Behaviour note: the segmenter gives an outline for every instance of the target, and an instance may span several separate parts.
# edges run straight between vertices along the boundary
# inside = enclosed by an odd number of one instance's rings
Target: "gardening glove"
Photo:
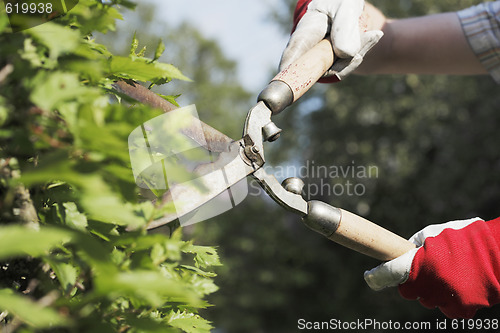
[[[472,318],[478,309],[500,303],[500,218],[486,222],[478,218],[449,222],[444,224],[428,226],[409,239],[418,247],[395,259],[380,265],[364,274],[365,280],[372,289],[376,290],[399,285],[399,291],[403,298],[414,300],[418,299],[422,305],[428,308],[438,307],[445,315],[451,318]]]
[[[335,82],[339,81],[354,71],[361,63],[365,55],[379,40],[383,34],[380,30],[360,31],[360,19],[364,6],[364,0],[299,0],[295,9],[293,32],[281,58],[280,72],[327,36],[331,39],[334,51],[337,58],[333,65],[318,82]]]

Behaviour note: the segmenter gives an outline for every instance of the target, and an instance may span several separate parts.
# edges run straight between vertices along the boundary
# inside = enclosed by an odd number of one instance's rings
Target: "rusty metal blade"
[[[175,220],[183,217],[192,212],[216,197],[255,171],[253,167],[243,161],[239,151],[241,140],[232,144],[228,152],[221,153],[218,160],[213,163],[201,166],[196,170],[201,176],[192,181],[172,186],[163,196],[162,201],[163,205],[174,203],[176,211],[168,214],[159,219],[152,222],[148,227],[148,229],[156,228]]]

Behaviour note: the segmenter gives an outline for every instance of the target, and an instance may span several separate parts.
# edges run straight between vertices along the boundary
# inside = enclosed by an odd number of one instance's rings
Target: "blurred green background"
[[[336,85],[317,85],[294,106],[276,117],[276,123],[284,130],[280,140],[266,146],[267,162],[278,170],[290,166],[287,176],[294,176],[302,164],[310,166],[305,182],[310,189],[323,189],[310,194],[311,199],[318,199],[354,212],[407,238],[426,225],[477,216],[490,220],[500,215],[500,154],[499,150],[500,98],[498,87],[489,76],[472,77],[392,75],[388,76],[352,76]],[[445,318],[438,310],[427,310],[416,302],[403,300],[395,289],[375,292],[368,288],[363,279],[363,272],[377,265],[377,261],[340,247],[303,226],[298,217],[285,211],[256,189],[251,181],[250,194],[243,203],[223,215],[185,229],[186,238],[194,237],[199,244],[218,246],[224,266],[219,269],[216,282],[221,288],[210,300],[215,306],[205,313],[206,319],[213,320],[218,332],[295,332],[299,319],[314,321],[373,319],[381,321],[434,321]],[[128,44],[119,42],[135,30],[142,45],[154,45],[161,36],[167,45],[166,58],[192,79],[191,83],[172,83],[174,92],[184,91],[182,99],[196,105],[201,119],[236,139],[240,135],[246,113],[260,91],[246,91],[238,80],[235,72],[238,59],[228,59],[217,43],[200,33],[194,21],[178,27],[169,26],[151,5],[140,3],[137,10],[117,32],[118,36],[103,36],[104,43],[127,52]],[[374,4],[388,16],[399,18],[460,9],[480,2],[468,0],[445,0],[437,2],[430,0],[375,0]],[[270,6],[269,18],[282,28],[283,34],[289,34],[294,0],[276,0],[280,5]],[[371,166],[377,171],[365,177],[359,175],[313,175],[311,171],[326,168],[366,170]],[[499,318],[500,307],[479,311],[477,318]],[[347,193],[347,186],[358,189],[352,196]],[[270,78],[276,73],[269,71]]]

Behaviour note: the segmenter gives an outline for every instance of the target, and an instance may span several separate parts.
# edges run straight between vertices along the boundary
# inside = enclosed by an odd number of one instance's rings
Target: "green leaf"
[[[158,60],[161,56],[165,50],[166,48],[162,40],[160,39],[156,49],[155,54],[153,60],[154,61]]]
[[[159,244],[154,244],[150,254],[151,260],[152,260],[154,265],[157,266],[166,260],[165,248]]]
[[[98,60],[107,59],[112,56],[112,53],[107,49],[105,45],[99,44],[92,40],[84,40],[78,47],[75,51],[74,54],[77,56],[91,60]]]
[[[190,79],[183,75],[175,66],[168,64],[163,64],[155,62],[154,63],[144,58],[132,57],[134,58],[115,56],[109,60],[109,70],[111,75],[126,79],[131,79],[144,82],[150,81],[167,80],[176,79],[189,81]]]
[[[110,59],[109,66],[110,74],[119,77],[128,79],[132,79],[145,82],[157,78],[159,74],[154,66],[144,61],[139,58],[132,59],[128,57],[115,56]]]
[[[195,263],[197,267],[205,268],[211,266],[222,266],[218,255],[216,249],[212,247],[192,245],[192,244],[184,248],[183,252],[195,254]]]
[[[185,332],[190,333],[209,333],[212,328],[213,328],[210,322],[195,314],[187,312],[172,312],[167,322],[174,327],[181,329]]]
[[[160,233],[156,234],[149,234],[138,236],[137,233],[133,233],[132,232],[120,236],[115,239],[113,243],[114,246],[123,246],[128,248],[132,248],[134,250],[146,250],[153,247],[156,244],[163,243],[171,240],[165,235]]]
[[[201,276],[206,277],[214,277],[218,275],[212,272],[206,272],[197,267],[195,267],[187,265],[181,265],[180,267],[184,268],[184,269],[192,271]]]
[[[95,100],[100,94],[97,89],[84,86],[81,84],[77,74],[73,73],[67,73],[58,71],[54,72],[48,72],[40,71],[30,84],[31,91],[30,98],[34,104],[47,111],[51,111],[55,109],[63,103],[75,101],[85,102]]]
[[[133,332],[150,333],[179,333],[178,329],[172,327],[164,322],[160,321],[155,318],[138,318],[134,316],[128,315],[130,316],[126,316],[126,321],[130,326],[134,328]]]
[[[146,50],[146,46],[144,46],[138,54],[137,52],[137,57],[144,57]]]
[[[8,226],[0,227],[0,259],[7,259],[12,257],[25,256],[29,255],[35,257],[46,254],[52,249],[70,241],[73,237],[70,231],[60,229],[52,227],[44,227],[39,230],[29,229],[29,228],[17,225],[10,225]]]
[[[110,188],[103,179],[97,176],[88,176],[83,186],[83,191],[85,194],[82,198],[81,203],[90,218],[103,222],[115,224],[123,226],[128,226],[134,229],[145,225],[151,218],[154,211],[153,203],[149,202],[145,202],[137,204],[133,204],[129,202],[124,202],[117,193]]]
[[[9,311],[13,315],[17,316],[21,320],[29,325],[40,329],[47,328],[53,328],[57,326],[69,325],[69,321],[52,308],[35,303],[26,296],[23,296],[16,294],[10,289],[0,289],[0,309]]]
[[[75,50],[81,41],[80,33],[76,30],[71,29],[70,27],[57,24],[51,22],[47,22],[26,31],[28,33],[37,41],[47,47],[49,51],[50,58],[55,59],[65,54]]]
[[[103,1],[98,1],[102,4],[97,3],[95,1],[80,0],[77,6],[76,6],[70,11],[70,15],[62,17],[63,20],[73,18],[72,25],[76,25],[82,34],[83,35],[87,35],[93,32],[98,31],[104,33],[115,30],[115,23],[117,19],[124,19],[117,9],[108,5],[102,5]]]
[[[55,182],[62,181],[73,185],[80,186],[85,182],[85,177],[77,173],[73,169],[76,164],[68,159],[68,152],[63,150],[59,150],[49,154],[45,154],[43,159],[41,159],[39,165],[35,168],[25,169],[19,181],[28,186],[32,186],[36,184],[57,183]]]
[[[178,107],[179,107],[179,105],[176,100],[180,95],[174,95],[176,96],[168,95],[157,94],[161,97],[171,103]]]
[[[25,60],[29,61],[32,67],[37,67],[48,68],[53,69],[57,65],[57,61],[48,59],[46,54],[35,46],[32,39],[26,38],[24,41],[23,49],[20,52],[20,57]]]
[[[97,82],[102,79],[105,68],[106,61],[92,60],[73,60],[69,61],[59,62],[58,68],[64,71],[78,73],[80,77],[84,80],[89,80],[93,82]]]
[[[62,204],[65,209],[65,224],[75,229],[81,230],[85,230],[88,225],[86,216],[78,211],[78,209],[75,203],[73,202],[67,202]]]
[[[186,284],[168,277],[157,271],[135,269],[137,270],[126,272],[118,272],[115,274],[97,275],[95,283],[98,294],[109,295],[116,298],[117,297],[129,296],[148,303],[153,306],[160,306],[168,299],[184,302],[193,306],[197,306],[201,304],[197,294]]]
[[[182,73],[179,69],[171,64],[154,62],[155,66],[162,74],[162,77],[168,77],[172,79],[177,79],[187,81],[191,81],[191,79],[190,79],[184,75]]]
[[[132,41],[131,46],[129,53],[130,56],[134,56],[136,55],[136,51],[139,45],[139,42],[137,38],[136,37],[136,33],[135,31],[133,37]]]
[[[44,259],[49,263],[49,264],[53,270],[64,292],[69,295],[74,288],[78,275],[79,270],[76,267],[69,263],[67,258],[57,257],[48,257]]]
[[[189,282],[193,288],[198,294],[201,297],[211,294],[219,290],[219,287],[215,284],[213,279],[212,278],[217,275],[204,277],[200,274],[196,274],[198,275],[193,275],[189,281]]]

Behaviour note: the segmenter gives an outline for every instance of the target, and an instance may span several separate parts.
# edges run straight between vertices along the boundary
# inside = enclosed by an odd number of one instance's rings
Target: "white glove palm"
[[[280,65],[280,70],[284,69],[327,36],[331,39],[335,55],[339,58],[324,76],[335,76],[340,79],[344,78],[357,68],[362,61],[364,56],[379,40],[383,34],[381,31],[377,31],[360,32],[359,25],[359,20],[364,8],[364,0],[312,0],[309,4],[306,12],[300,20],[295,31],[292,35],[282,57]]]

